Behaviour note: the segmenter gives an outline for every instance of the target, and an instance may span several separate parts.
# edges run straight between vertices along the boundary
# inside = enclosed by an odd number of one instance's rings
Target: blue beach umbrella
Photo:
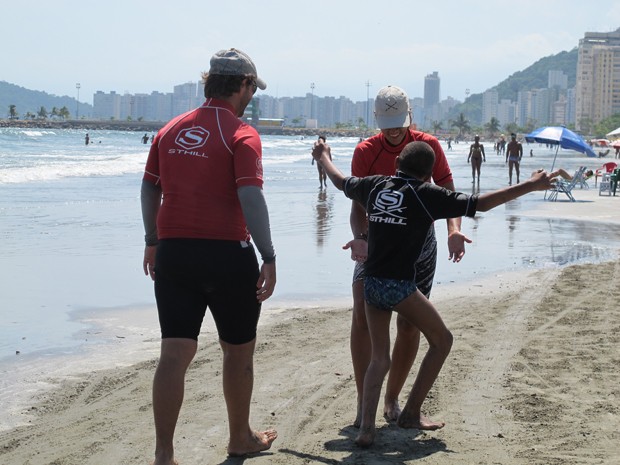
[[[550,127],[542,127],[535,130],[525,136],[526,141],[557,145],[556,151],[551,169],[553,171],[559,148],[561,147],[565,149],[574,150],[585,154],[589,157],[598,157],[585,140],[567,128],[560,126]]]

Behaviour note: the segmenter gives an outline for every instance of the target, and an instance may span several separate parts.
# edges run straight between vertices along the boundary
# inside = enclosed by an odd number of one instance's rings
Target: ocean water
[[[90,131],[91,145],[84,146],[84,130],[40,130],[9,128],[0,130],[0,368],[5,368],[21,358],[77,353],[98,338],[83,335],[96,333],[91,324],[97,313],[121,308],[130,320],[132,309],[152,309],[147,325],[156,326],[152,283],[142,272],[143,235],[139,196],[141,178],[149,146],[141,143],[142,133],[115,131]],[[310,151],[315,138],[264,136],[263,143],[266,197],[270,212],[273,238],[278,258],[278,282],[274,296],[265,304],[264,311],[294,307],[311,308],[326,304],[349,305],[352,262],[341,246],[349,240],[349,201],[332,186],[320,191],[315,167],[311,163]],[[448,262],[445,221],[436,225],[439,244],[437,283],[470,281],[486,274],[518,269],[554,266],[610,258],[620,243],[620,235],[612,226],[522,217],[518,214],[544,201],[542,193],[534,193],[472,219],[463,219],[463,232],[473,240],[461,264]],[[469,144],[461,143],[446,151],[458,190],[472,193],[471,170],[466,161]],[[507,185],[507,171],[503,156],[497,156],[487,142],[487,161],[482,168],[481,192]],[[550,168],[556,151],[544,147],[525,145],[525,151],[534,150],[534,157],[525,156],[522,165],[523,176],[537,168]],[[347,174],[357,138],[329,138],[335,163]],[[583,163],[595,168],[601,163],[575,152],[560,151],[556,164],[570,172]]]

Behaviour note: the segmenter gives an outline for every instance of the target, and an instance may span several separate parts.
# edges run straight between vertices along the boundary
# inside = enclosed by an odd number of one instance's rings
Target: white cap
[[[384,129],[405,127],[409,127],[411,123],[409,100],[407,95],[401,88],[394,86],[387,86],[379,90],[375,100],[375,116],[379,129]]]

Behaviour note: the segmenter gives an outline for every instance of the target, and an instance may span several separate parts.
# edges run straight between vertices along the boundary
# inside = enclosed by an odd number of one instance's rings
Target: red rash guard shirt
[[[435,153],[435,163],[433,169],[432,178],[435,184],[442,186],[454,180],[453,179],[448,162],[439,142],[435,137],[420,131],[409,129],[401,143],[397,146],[393,146],[387,143],[382,133],[378,134],[367,139],[358,144],[354,152],[351,165],[351,172],[353,176],[362,177],[373,175],[394,175],[396,171],[395,160],[406,145],[411,142],[420,141],[428,143]]]
[[[225,240],[249,240],[250,238],[237,194],[238,186],[263,186],[262,151],[260,138],[256,130],[236,117],[232,106],[222,100],[208,99],[201,107],[175,118],[159,131],[150,149],[143,179],[161,187],[163,198],[157,219],[158,238],[195,238]]]

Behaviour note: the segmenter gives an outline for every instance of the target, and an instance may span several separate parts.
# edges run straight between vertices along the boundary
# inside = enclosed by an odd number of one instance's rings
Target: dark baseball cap
[[[256,86],[262,90],[266,90],[267,84],[258,76],[256,67],[250,57],[242,51],[234,48],[224,50],[220,50],[211,57],[209,74],[220,75],[239,75],[244,76],[251,75],[256,78]]]

